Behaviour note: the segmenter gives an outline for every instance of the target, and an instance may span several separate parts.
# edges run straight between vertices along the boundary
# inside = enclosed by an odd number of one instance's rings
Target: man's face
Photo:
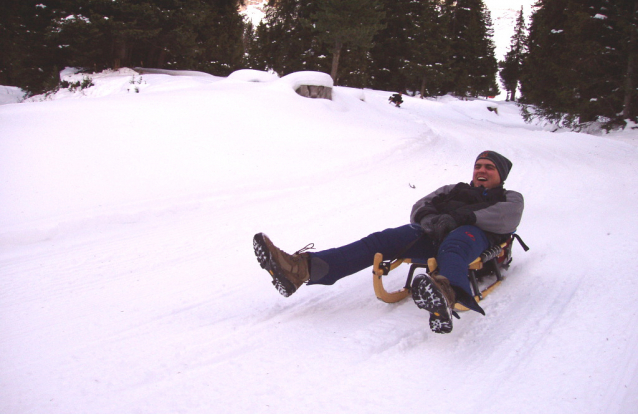
[[[492,161],[485,159],[480,159],[475,162],[473,177],[473,185],[476,187],[482,186],[487,189],[491,189],[499,186],[501,182],[499,173],[495,165]]]

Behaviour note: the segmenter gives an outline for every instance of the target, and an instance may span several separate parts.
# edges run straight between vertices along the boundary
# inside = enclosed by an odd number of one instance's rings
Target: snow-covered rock
[[[302,71],[292,73],[281,78],[279,82],[288,85],[298,94],[306,97],[332,99],[332,89],[334,84],[331,76],[325,73],[313,71]]]

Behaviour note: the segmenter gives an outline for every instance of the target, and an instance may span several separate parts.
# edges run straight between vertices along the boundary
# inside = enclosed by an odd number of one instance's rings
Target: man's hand
[[[434,217],[431,224],[432,228],[431,236],[438,242],[442,242],[445,237],[453,230],[459,226],[456,221],[451,215],[445,214]]]

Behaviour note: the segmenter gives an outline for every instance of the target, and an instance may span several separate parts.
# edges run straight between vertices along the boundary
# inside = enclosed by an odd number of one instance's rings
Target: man
[[[331,285],[341,278],[352,274],[372,265],[375,253],[380,252],[386,258],[409,258],[416,262],[426,262],[429,257],[437,257],[440,274],[432,275],[424,274],[415,276],[411,288],[412,295],[416,305],[430,313],[430,328],[437,333],[448,333],[452,331],[452,308],[457,302],[480,313],[485,314],[472,295],[467,275],[469,264],[491,245],[502,241],[515,231],[521,220],[524,206],[523,196],[517,192],[504,189],[503,185],[513,164],[505,157],[493,151],[484,151],[476,158],[471,184],[461,183],[443,186],[415,203],[411,211],[410,224],[372,234],[356,242],[340,247],[312,253],[307,252],[311,245],[291,255],[279,250],[265,234],[259,233],[254,236],[253,245],[259,264],[271,274],[274,285],[283,296],[289,296],[305,283]]]
[[[401,92],[393,94],[389,98],[389,103],[394,103],[396,107],[401,107],[399,106],[403,103],[402,94]]]

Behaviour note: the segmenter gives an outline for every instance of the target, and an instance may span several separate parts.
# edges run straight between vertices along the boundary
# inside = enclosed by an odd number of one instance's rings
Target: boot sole
[[[254,252],[261,267],[267,271],[273,279],[272,283],[282,296],[287,297],[293,294],[297,290],[293,283],[291,282],[284,276],[276,262],[273,259],[265,239],[266,236],[262,233],[259,233],[254,236],[253,243]]]
[[[430,276],[425,274],[420,274],[415,277],[412,287],[412,292],[413,300],[420,309],[424,309],[430,313],[430,318],[429,322],[431,330],[436,333],[450,333],[453,327],[451,313],[447,301],[442,293],[436,286]]]

